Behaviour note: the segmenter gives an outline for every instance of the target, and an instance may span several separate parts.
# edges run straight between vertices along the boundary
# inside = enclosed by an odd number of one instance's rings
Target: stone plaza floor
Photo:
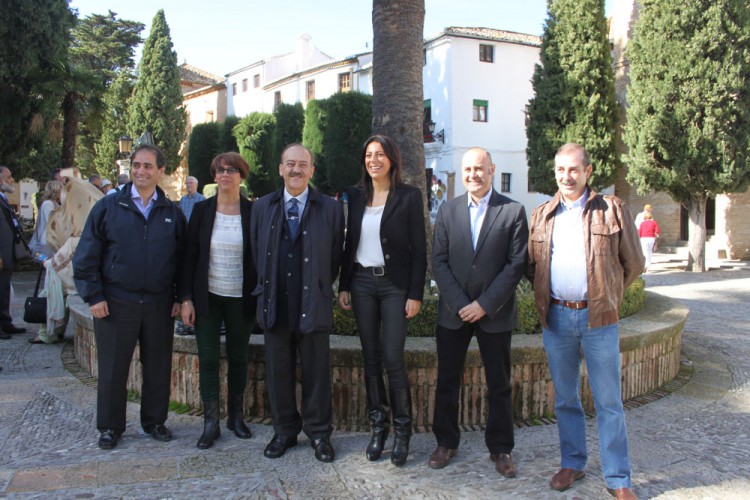
[[[488,457],[481,431],[464,432],[458,456],[443,470],[428,469],[426,462],[436,443],[428,432],[413,435],[410,458],[402,469],[391,465],[387,454],[378,462],[368,462],[363,453],[369,437],[366,433],[334,432],[332,440],[337,454],[334,464],[317,463],[307,440],[302,434],[299,445],[277,460],[263,458],[263,449],[273,434],[271,426],[252,424],[253,439],[242,441],[222,427],[222,436],[211,450],[199,450],[194,446],[202,430],[202,417],[172,414],[167,422],[176,437],[171,443],[158,443],[142,433],[138,424],[139,405],[128,404],[128,428],[116,450],[102,451],[97,446],[95,422],[95,384],[74,375],[65,368],[70,359],[70,344],[31,345],[37,327],[27,325],[29,332],[0,343],[0,498],[314,498],[483,499],[510,497],[536,499],[609,499],[600,471],[595,419],[587,420],[590,456],[586,477],[565,493],[556,493],[547,484],[559,465],[557,425],[517,428],[515,456],[519,477],[507,480],[498,475]],[[648,290],[679,299],[691,309],[683,335],[683,352],[692,374],[688,382],[667,396],[626,411],[634,489],[639,498],[682,499],[750,499],[750,265],[744,262],[710,261],[711,270],[702,274],[682,272],[683,262],[667,255],[656,255],[653,270],[644,276]],[[14,273],[13,317],[21,318],[23,300],[32,291],[35,272]]]

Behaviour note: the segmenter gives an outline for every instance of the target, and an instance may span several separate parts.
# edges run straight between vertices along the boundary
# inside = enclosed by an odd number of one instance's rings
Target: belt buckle
[[[383,266],[373,266],[372,269],[373,276],[378,277],[383,277],[385,274],[385,267]]]

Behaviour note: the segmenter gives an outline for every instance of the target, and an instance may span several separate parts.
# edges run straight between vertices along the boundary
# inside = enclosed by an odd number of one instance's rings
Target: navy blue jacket
[[[160,188],[156,188],[157,196],[147,220],[135,205],[131,197],[132,182],[117,194],[103,197],[93,207],[85,225],[73,261],[75,283],[80,296],[92,306],[110,297],[138,303],[147,303],[176,298],[176,282],[181,279],[178,272],[186,234],[186,224],[185,217],[177,206],[169,200]]]
[[[302,217],[299,230],[302,236],[303,254],[302,291],[301,315],[298,330],[302,333],[330,331],[333,324],[333,284],[338,274],[343,251],[344,235],[343,210],[340,203],[309,187],[309,196]],[[258,325],[266,331],[271,330],[277,322],[278,267],[281,256],[279,251],[283,228],[286,219],[283,203],[283,188],[275,192],[264,196],[254,203],[251,218],[251,245],[258,278],[253,294],[258,298]]]

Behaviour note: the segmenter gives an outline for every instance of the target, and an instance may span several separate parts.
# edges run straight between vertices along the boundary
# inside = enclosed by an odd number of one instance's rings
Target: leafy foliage
[[[210,172],[210,166],[213,159],[221,150],[220,146],[222,130],[222,124],[214,122],[194,125],[190,137],[187,157],[189,174],[196,177],[200,186],[215,182]]]
[[[62,93],[60,89],[48,87],[45,83],[56,79],[60,70],[67,62],[67,51],[70,41],[70,29],[74,23],[74,18],[65,0],[39,0],[32,2],[25,0],[3,0],[0,5],[0,98],[0,163],[12,167],[15,178],[34,177],[47,179],[50,170],[60,163],[53,162],[56,155],[50,146],[58,143],[61,136],[57,116]]]
[[[555,151],[566,142],[576,142],[585,146],[589,153],[594,167],[589,182],[594,189],[600,189],[612,184],[620,164],[616,149],[616,132],[617,108],[614,93],[614,80],[603,0],[557,0],[549,3],[549,16],[545,24],[540,55],[541,64],[536,65],[532,81],[535,97],[530,100],[528,107],[528,123],[526,131],[528,143],[526,153],[529,166],[529,178],[535,190],[547,194],[554,194],[557,189],[553,173]]]
[[[163,149],[167,159],[167,173],[172,172],[180,163],[180,147],[185,137],[186,113],[182,106],[182,94],[180,84],[180,77],[176,54],[172,49],[173,45],[170,37],[170,33],[163,10],[159,10],[153,20],[150,34],[145,43],[139,69],[139,74],[129,105],[129,119],[128,128],[132,137],[138,137],[144,132],[152,132],[157,145]]]
[[[627,56],[631,61],[628,97],[630,105],[625,137],[629,150],[626,160],[629,168],[627,179],[638,187],[639,192],[666,191],[678,202],[687,204],[693,195],[743,191],[750,181],[750,17],[746,2],[737,0],[689,0],[677,4],[645,0]]]
[[[140,35],[144,27],[143,23],[117,18],[117,14],[110,10],[107,15],[93,14],[79,20],[72,32],[72,44],[70,50],[70,63],[66,79],[66,100],[74,102],[76,115],[65,116],[66,131],[64,148],[66,161],[70,164],[74,152],[76,165],[85,173],[95,170],[106,177],[114,176],[114,161],[116,150],[116,140],[126,133],[125,121],[112,122],[112,117],[116,116],[120,120],[126,120],[124,102],[115,99],[127,99],[133,90],[131,73],[135,66],[134,57],[135,47],[143,41]],[[122,73],[127,79],[127,87],[122,84],[110,94],[109,89]],[[77,139],[77,146],[72,142]],[[107,156],[101,157],[102,152]],[[108,144],[104,141],[113,141]]]
[[[320,191],[327,194],[334,194],[328,183],[325,166],[325,132],[327,121],[327,108],[328,100],[309,100],[304,115],[304,124],[302,138],[303,144],[310,149],[314,156],[314,164],[316,167],[312,180],[312,184]]]
[[[517,286],[517,303],[519,318],[519,326],[512,334],[541,334],[541,325],[534,301],[533,289],[528,281],[524,279]],[[419,314],[408,321],[408,337],[434,337],[436,326],[438,301],[437,297],[425,297]],[[621,319],[636,313],[642,309],[646,299],[645,284],[643,278],[638,278],[624,293],[623,299],[619,309],[619,315]],[[357,335],[356,322],[352,311],[344,311],[335,304],[333,333],[340,335]]]
[[[643,193],[653,190],[666,192],[688,209],[690,223],[689,268],[695,271],[705,270],[705,204],[709,195],[744,191],[750,182],[750,13],[746,2],[738,0],[688,0],[678,3],[644,0],[628,55],[631,60],[628,121],[625,132],[625,141],[629,149],[626,159],[629,168],[627,179]]]
[[[372,97],[362,93],[352,92],[334,94],[328,98],[326,107],[328,115],[325,133],[326,152],[325,163],[326,176],[330,189],[334,192],[342,192],[349,186],[357,183],[362,175],[359,161],[362,145],[371,134],[372,112]]]
[[[278,165],[281,161],[281,152],[286,145],[302,141],[304,121],[304,110],[301,103],[298,102],[294,104],[283,103],[279,105],[274,114],[276,121],[276,126],[274,132],[274,164]]]
[[[250,170],[246,183],[250,196],[259,197],[275,190],[278,173],[277,164],[274,164],[273,139],[276,120],[274,116],[268,113],[254,112],[239,121],[232,131],[237,143],[240,153],[249,164]]]
[[[101,132],[94,146],[95,152],[94,161],[95,169],[99,175],[112,179],[116,177],[116,168],[115,159],[118,152],[118,145],[117,141],[121,136],[126,135],[127,111],[126,103],[132,93],[133,85],[133,76],[126,70],[122,70],[112,83],[103,97],[103,112]]]

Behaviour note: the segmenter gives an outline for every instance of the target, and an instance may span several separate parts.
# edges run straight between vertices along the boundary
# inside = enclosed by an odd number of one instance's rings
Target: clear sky
[[[78,10],[80,18],[90,14],[106,14],[108,9],[118,14],[120,18],[142,22],[147,25],[143,33],[144,38],[149,35],[151,21],[159,8],[164,9],[179,63],[187,63],[220,76],[265,58],[294,51],[299,34],[306,32],[312,37],[312,45],[334,58],[341,58],[372,49],[372,2],[368,0],[196,0],[71,0],[70,6]],[[425,0],[426,10],[424,34],[428,37],[449,26],[472,27],[485,27],[541,35],[546,16],[547,0]],[[613,0],[607,0],[608,7]]]

